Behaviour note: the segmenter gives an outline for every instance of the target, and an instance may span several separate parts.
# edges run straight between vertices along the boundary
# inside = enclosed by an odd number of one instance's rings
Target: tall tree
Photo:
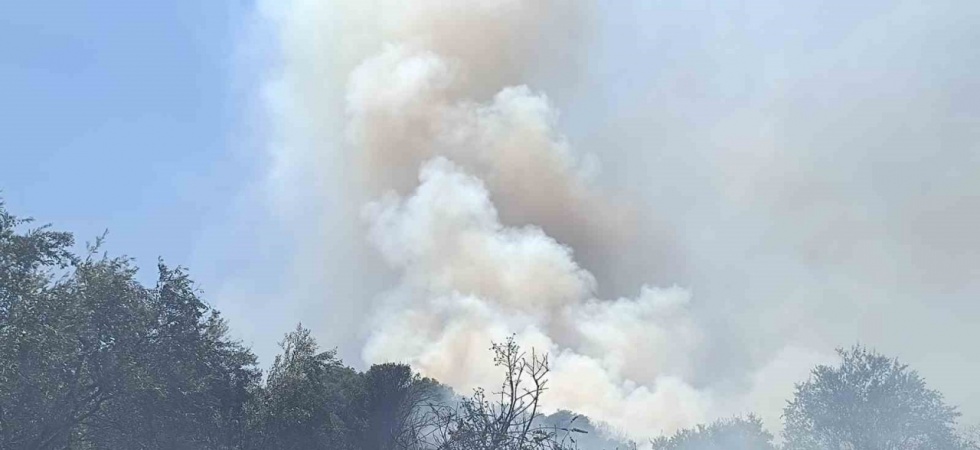
[[[72,235],[54,232],[45,227],[18,231],[30,222],[17,219],[5,211],[0,203],[0,448],[35,449],[62,448],[232,448],[240,440],[247,393],[258,377],[251,352],[225,337],[226,328],[220,317],[198,298],[185,273],[160,266],[160,281],[155,288],[144,287],[135,279],[137,268],[126,258],[96,257],[99,240],[82,259],[71,253]]]
[[[846,449],[891,450],[952,450],[964,447],[954,430],[958,414],[954,408],[945,404],[940,393],[927,387],[923,379],[905,364],[859,346],[846,350],[838,350],[841,361],[837,367],[821,365],[814,369],[809,380],[797,385],[794,397],[784,410],[786,450]]]
[[[85,419],[103,402],[111,383],[100,376],[109,371],[92,371],[89,363],[94,350],[81,334],[84,318],[78,317],[75,299],[63,294],[68,290],[67,283],[57,281],[57,272],[66,270],[78,262],[70,250],[74,240],[71,234],[51,231],[46,226],[19,232],[19,228],[30,225],[30,219],[19,219],[7,212],[0,202],[0,448],[45,448],[67,441],[72,428]]]
[[[320,351],[318,345],[308,329],[298,325],[295,331],[288,334],[280,344],[284,352],[276,357],[268,376],[262,395],[256,399],[255,413],[252,426],[255,433],[251,444],[253,448],[287,450],[346,449],[355,447],[358,433],[362,425],[359,415],[358,399],[362,398],[361,385],[356,372],[344,366],[334,351]]]
[[[131,369],[128,386],[99,413],[95,422],[86,429],[92,440],[107,448],[151,448],[214,449],[237,448],[243,441],[245,429],[245,404],[261,377],[255,366],[255,356],[239,344],[226,338],[227,326],[216,311],[211,310],[198,296],[190,279],[181,269],[171,269],[161,263],[159,267],[159,279],[155,288],[146,290],[147,319],[140,334],[138,359]]]
[[[433,380],[422,377],[405,364],[386,363],[373,366],[363,374],[365,396],[363,408],[365,423],[361,441],[363,450],[411,450],[423,448],[426,434],[432,430],[432,423],[426,414],[434,405],[441,404],[450,394],[446,389]]]

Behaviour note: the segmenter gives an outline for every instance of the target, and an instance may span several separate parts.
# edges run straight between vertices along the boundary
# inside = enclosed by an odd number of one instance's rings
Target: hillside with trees
[[[618,442],[600,425],[566,410],[549,416],[542,415],[549,371],[548,358],[520,348],[513,339],[491,344],[502,384],[489,391],[457,393],[401,364],[379,364],[360,372],[346,365],[333,350],[322,348],[308,329],[298,326],[283,337],[280,353],[268,369],[262,371],[253,352],[229,336],[229,324],[204,300],[185,270],[159,262],[155,285],[139,283],[133,260],[101,254],[99,239],[82,254],[74,253],[74,236],[15,217],[0,204],[0,449],[172,449],[531,450],[585,448],[652,448],[660,450],[767,450],[868,449],[949,450],[979,448],[957,429],[958,413],[913,370],[897,361],[860,346],[840,351],[840,365],[815,367],[809,380],[801,380],[785,409],[784,439],[779,443],[755,416],[729,418],[643,443]]]

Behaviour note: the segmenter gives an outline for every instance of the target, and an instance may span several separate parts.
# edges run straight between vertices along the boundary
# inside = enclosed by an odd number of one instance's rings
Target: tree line
[[[498,389],[459,394],[401,364],[378,364],[360,372],[344,364],[334,351],[321,349],[309,330],[300,326],[283,337],[280,353],[265,373],[259,369],[254,353],[230,337],[227,322],[203,300],[185,270],[158,263],[156,284],[148,286],[137,281],[137,269],[131,259],[100,254],[101,238],[77,255],[73,236],[14,216],[0,202],[0,449],[61,449],[482,450],[541,450],[651,447],[658,450],[725,450],[961,449],[978,448],[968,436],[957,432],[958,412],[906,365],[860,346],[840,351],[840,365],[815,367],[810,378],[800,383],[785,408],[783,441],[778,445],[756,416],[736,417],[689,429],[645,443],[619,442],[588,419],[567,411],[543,416],[540,401],[548,382],[548,357],[523,351],[512,339],[491,345],[502,380]]]

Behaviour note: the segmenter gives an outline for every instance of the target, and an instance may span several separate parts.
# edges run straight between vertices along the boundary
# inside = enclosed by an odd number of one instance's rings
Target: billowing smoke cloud
[[[706,419],[711,398],[685,381],[700,337],[695,324],[684,310],[690,296],[685,290],[635,286],[636,297],[610,300],[597,299],[598,281],[576,258],[598,267],[613,265],[613,255],[644,250],[635,245],[639,222],[633,212],[590,182],[600,169],[595,156],[575,153],[558,129],[559,114],[545,95],[520,84],[529,67],[540,63],[540,35],[548,31],[546,19],[579,12],[567,4],[529,1],[423,2],[379,2],[377,9],[336,3],[334,13],[349,21],[373,12],[351,43],[345,40],[330,54],[337,58],[333,69],[350,68],[343,82],[343,140],[336,143],[355,172],[349,179],[367,199],[385,196],[364,208],[371,242],[397,276],[397,286],[381,296],[371,317],[363,355],[365,362],[407,361],[425,373],[464,391],[497,382],[487,344],[515,333],[523,345],[552,354],[554,368],[547,406],[581,412],[639,438]],[[358,34],[368,34],[362,59],[344,53],[360,46]],[[314,5],[293,5],[301,12]]]
[[[394,194],[365,208],[371,239],[389,265],[402,274],[398,288],[386,294],[374,317],[363,358],[369,362],[401,360],[461,390],[493,385],[497,381],[487,343],[515,333],[522,344],[553,355],[554,370],[548,399],[550,407],[571,409],[605,421],[637,438],[657,427],[672,429],[705,419],[708,398],[683,381],[687,357],[695,348],[698,333],[683,311],[687,293],[645,288],[636,299],[596,300],[596,279],[573,259],[573,248],[599,255],[598,249],[629,250],[623,246],[633,232],[623,207],[603,198],[588,181],[598,168],[594,160],[576,156],[556,128],[558,115],[545,96],[522,86],[503,86],[485,102],[479,102],[485,88],[509,78],[510,66],[484,66],[517,46],[510,25],[532,23],[541,12],[533,2],[490,3],[464,10],[444,4],[431,12],[456,32],[442,30],[421,11],[395,20],[404,27],[415,30],[412,20],[428,21],[420,30],[436,30],[388,44],[353,70],[346,87],[347,139],[356,153],[370,192],[412,192],[402,201]],[[458,26],[473,22],[508,32],[508,40],[490,30],[478,52],[449,46],[460,39]],[[532,36],[536,29],[518,30]]]
[[[547,405],[574,410],[605,421],[633,436],[642,436],[656,425],[672,429],[704,418],[708,399],[683,381],[685,356],[697,345],[698,334],[683,309],[689,298],[686,290],[644,288],[637,298],[602,301],[594,298],[595,278],[574,262],[571,250],[532,226],[514,228],[502,226],[484,183],[441,157],[423,165],[418,189],[407,199],[392,197],[370,205],[365,212],[372,225],[370,236],[390,264],[404,273],[400,286],[386,296],[364,354],[368,361],[402,360],[457,388],[493,387],[499,381],[487,343],[516,333],[520,343],[551,355],[554,369]]]
[[[369,59],[353,71],[348,87],[347,108],[350,120],[348,135],[363,161],[369,183],[377,190],[394,189],[403,193],[414,186],[420,163],[434,156],[445,156],[463,165],[488,184],[509,223],[532,223],[541,226],[565,242],[595,249],[617,245],[616,240],[631,232],[623,209],[600,200],[587,184],[588,176],[597,169],[593,160],[576,158],[571,152],[565,139],[555,132],[557,114],[543,95],[534,94],[525,86],[503,87],[486,105],[458,93],[460,80],[466,78],[466,65],[459,61],[445,59],[429,51],[389,45],[377,56]]]
[[[812,30],[793,21],[811,22],[817,12],[776,10],[767,1],[750,2],[740,11],[669,8],[654,13],[620,5],[601,15],[585,2],[516,0],[314,1],[260,1],[259,10],[280,41],[278,69],[265,90],[274,124],[271,189],[277,213],[300,240],[291,271],[306,320],[349,359],[405,361],[461,390],[497,382],[487,350],[490,340],[516,333],[521,343],[551,353],[554,372],[547,407],[574,409],[640,438],[734,413],[758,412],[774,431],[792,386],[836,347],[860,340],[902,357],[951,369],[932,372],[956,388],[956,359],[942,359],[937,347],[961,356],[973,329],[912,298],[929,294],[929,286],[944,286],[944,304],[969,317],[970,280],[979,264],[975,233],[964,232],[976,221],[976,176],[976,115],[952,94],[973,92],[959,65],[945,78],[921,75],[892,54],[936,55],[959,49],[975,29],[947,24],[942,8],[925,11],[868,4]],[[955,343],[923,339],[907,331],[905,318],[918,318],[956,333]],[[892,46],[882,36],[911,17],[922,18]],[[597,65],[608,69],[585,69],[580,56],[607,47]],[[751,29],[785,30],[783,38],[753,35]],[[592,29],[607,28],[606,42],[591,43]],[[948,159],[928,159],[929,148],[945,149]],[[900,179],[931,187],[917,194]],[[824,38],[842,45],[811,49]],[[577,83],[591,73],[602,85]],[[591,23],[598,16],[617,23]]]

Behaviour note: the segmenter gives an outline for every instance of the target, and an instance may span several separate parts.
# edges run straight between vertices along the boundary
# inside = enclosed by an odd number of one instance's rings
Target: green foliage
[[[927,388],[922,378],[903,364],[857,345],[849,350],[837,350],[842,360],[839,366],[819,366],[813,370],[810,380],[797,385],[795,395],[784,410],[786,450],[844,449],[913,449],[917,450],[938,449],[952,450],[964,447],[954,430],[958,414],[954,408],[944,404],[942,396],[939,392]]]
[[[310,331],[300,325],[281,342],[283,353],[276,357],[267,379],[265,387],[256,398],[257,403],[254,407],[252,448],[264,449],[302,450],[355,448],[355,438],[360,427],[357,404],[362,392],[360,380],[356,372],[344,366],[333,351],[321,352]]]
[[[87,431],[105,448],[235,448],[242,443],[245,431],[245,405],[260,376],[255,366],[255,357],[246,349],[226,338],[227,326],[217,313],[210,310],[197,296],[187,275],[179,269],[170,269],[162,264],[158,267],[160,275],[156,288],[146,291],[146,304],[149,320],[134,347],[139,349],[124,390],[98,414],[97,426],[87,427]]]
[[[652,441],[652,449],[657,450],[773,450],[777,448],[772,444],[773,436],[763,428],[762,420],[752,415],[744,418],[738,417],[717,421],[709,425],[699,425],[695,428],[682,430],[669,437],[661,437]]]
[[[74,243],[70,234],[49,231],[46,227],[28,230],[20,235],[16,229],[31,222],[11,216],[0,204],[0,448],[37,448],[66,438],[66,427],[83,418],[93,406],[102,401],[101,391],[94,388],[86,366],[80,366],[90,351],[81,340],[84,319],[74,316],[74,300],[57,294],[66,289],[65,283],[55,283],[53,272],[76,263],[68,248]]]
[[[18,232],[18,228],[30,222],[12,216],[0,207],[0,437],[0,448],[46,449],[51,448],[235,448],[244,434],[244,407],[248,389],[258,381],[254,355],[225,337],[227,328],[219,316],[198,298],[188,277],[180,270],[159,265],[160,280],[154,288],[145,287],[135,280],[136,269],[127,258],[95,257],[99,240],[84,259],[71,253],[72,235],[53,232],[44,227]]]
[[[491,348],[504,378],[499,390],[489,394],[480,389],[465,398],[399,364],[379,364],[362,373],[344,365],[333,350],[321,351],[310,331],[300,326],[286,336],[264,382],[253,353],[228,337],[228,327],[219,314],[207,305],[184,270],[159,263],[157,283],[146,287],[136,280],[137,269],[129,259],[97,256],[101,238],[81,257],[72,252],[73,236],[44,227],[28,228],[32,222],[9,215],[0,201],[0,449],[32,449],[326,450],[559,450],[584,446],[590,449],[629,448],[604,437],[588,419],[564,411],[545,417],[540,412],[549,372],[548,357],[523,352],[512,338]],[[785,410],[785,450],[955,450],[977,447],[980,431],[968,429],[961,438],[954,431],[958,414],[908,366],[860,347],[840,352],[840,366],[817,366],[809,380],[800,384]],[[772,437],[752,415],[703,425],[651,441],[655,450],[773,450]]]

